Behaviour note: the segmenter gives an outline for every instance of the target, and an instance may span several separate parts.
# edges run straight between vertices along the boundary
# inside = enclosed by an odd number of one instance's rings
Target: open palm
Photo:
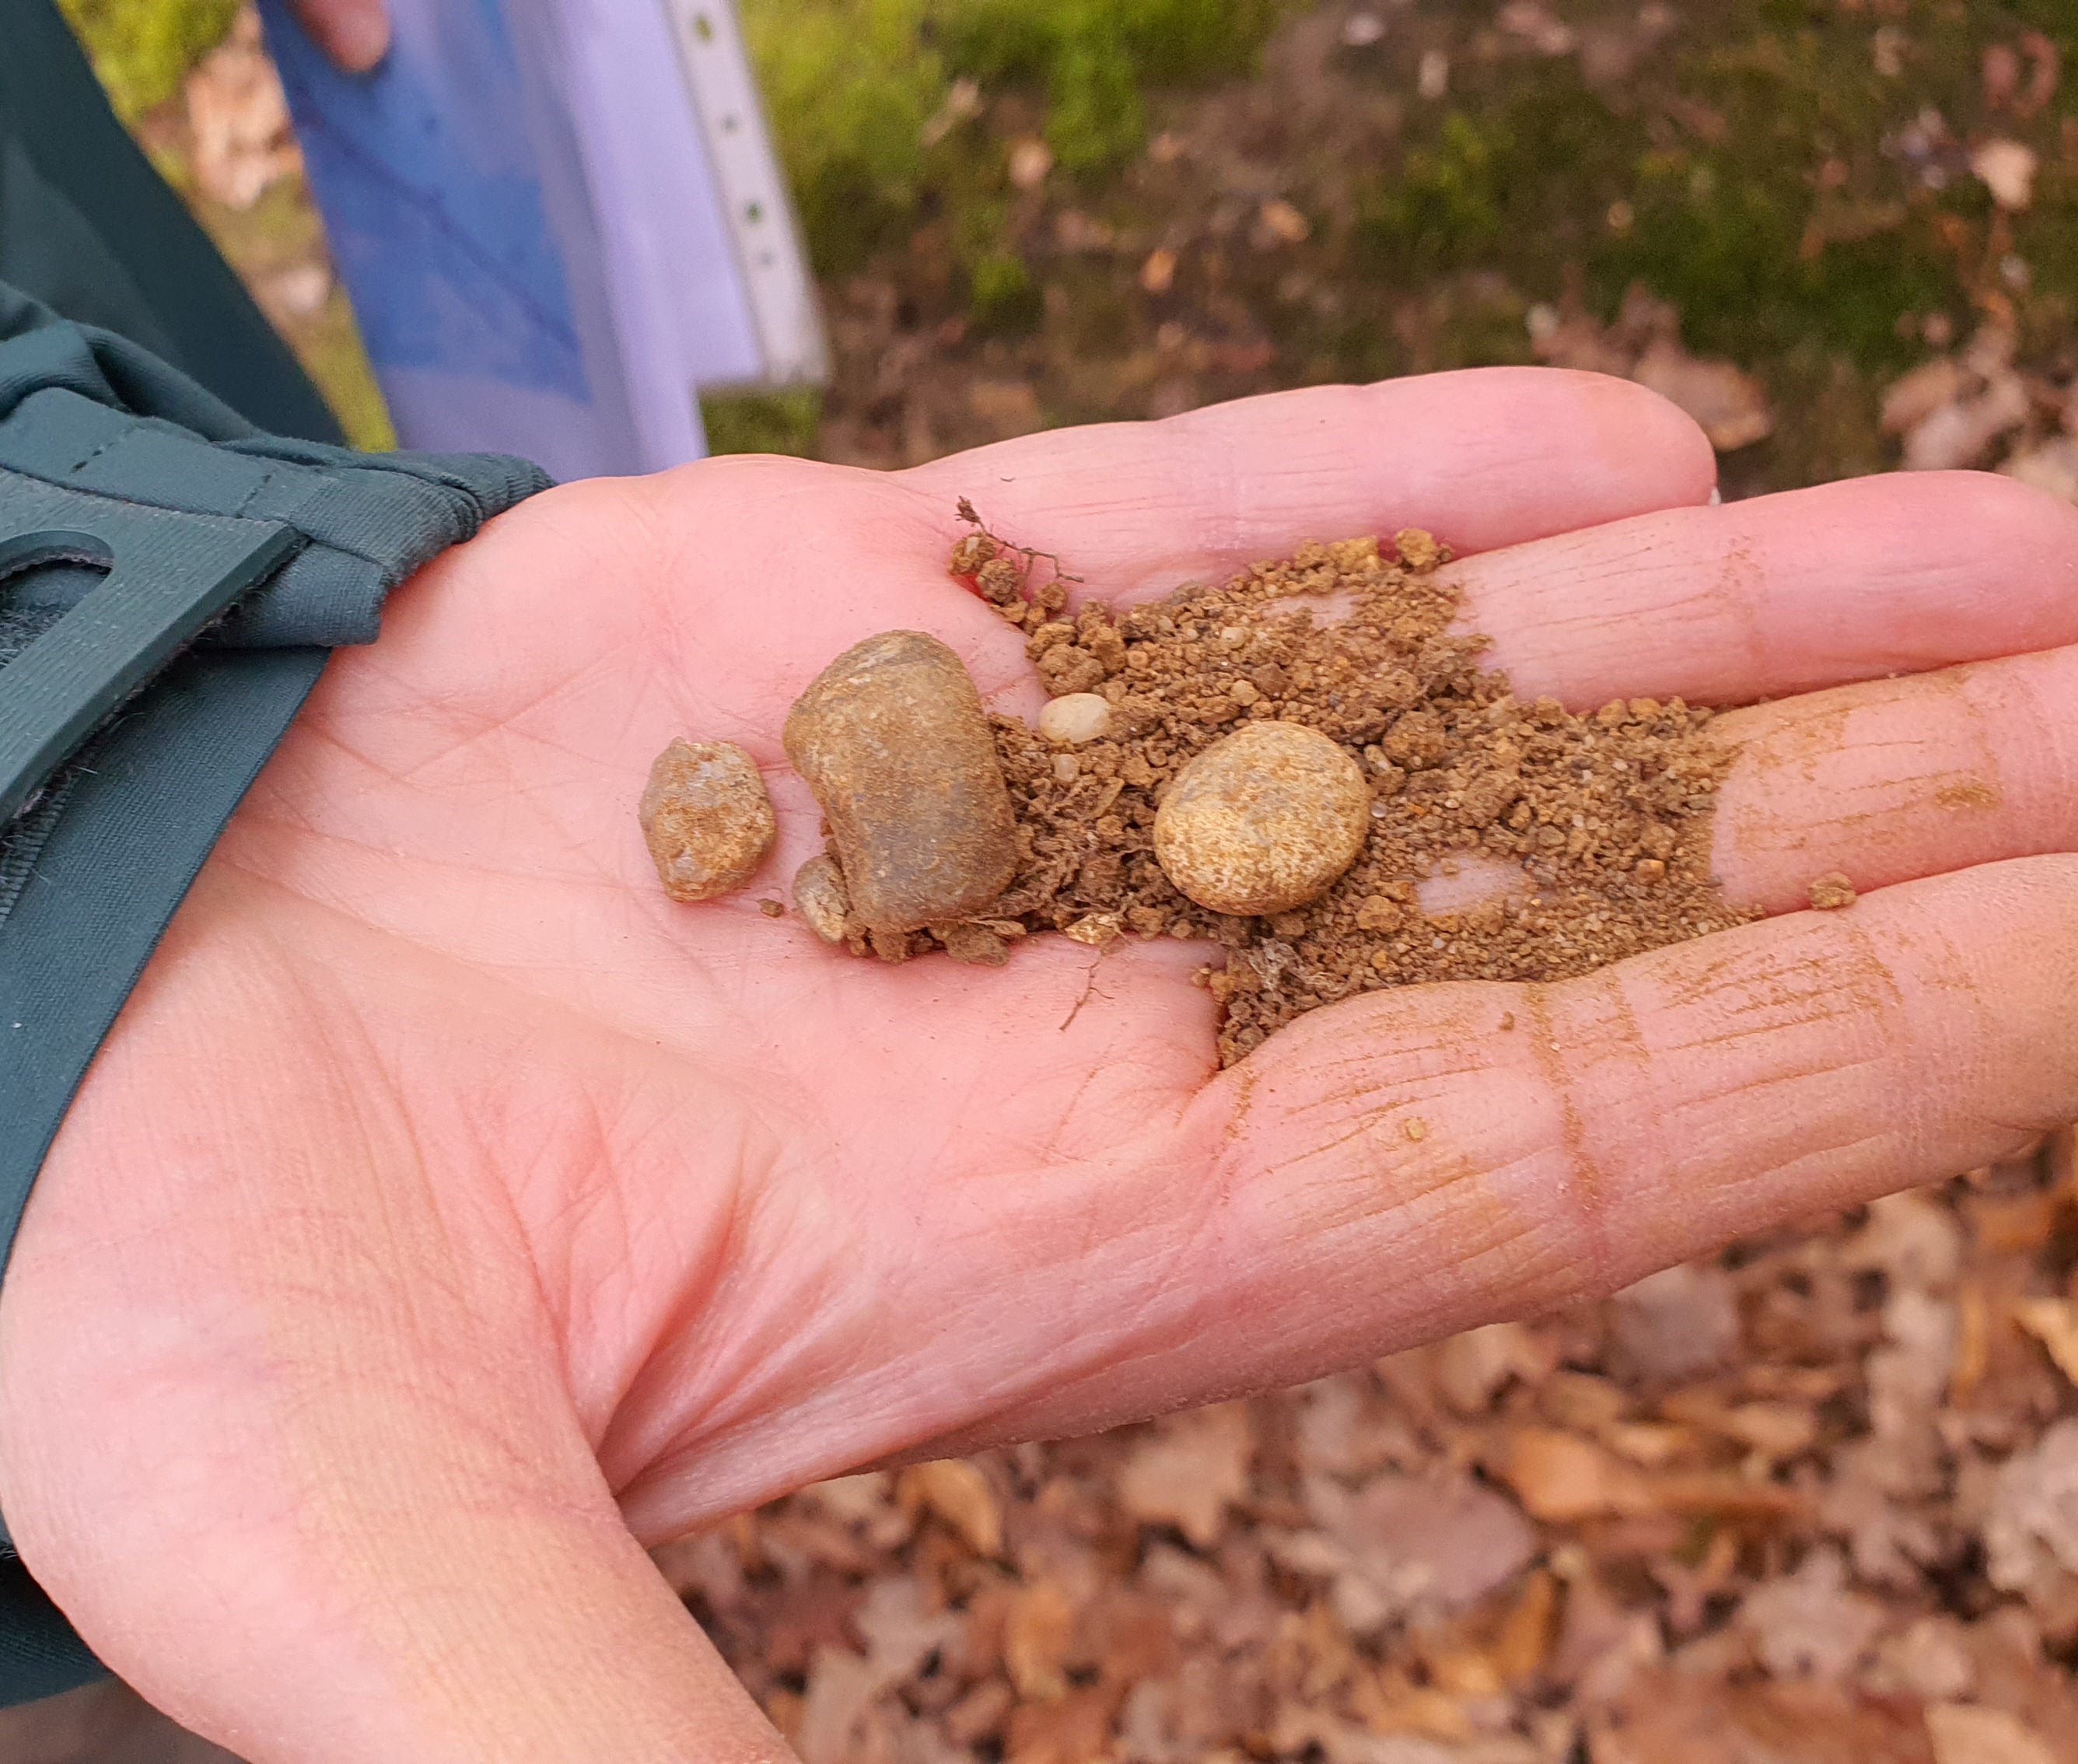
[[[0,1307],[0,1500],[29,1564],[110,1663],[175,1716],[254,1760],[735,1760],[787,1755],[650,1566],[641,1545],[858,1464],[1077,1430],[1322,1371],[1433,1335],[1608,1289],[1746,1230],[1978,1164],[2078,1110],[2078,515],[1995,478],[1884,479],[1712,509],[1709,449],[1685,419],[1635,387],[1577,375],[1504,370],[1257,400],[1158,424],[1035,436],[891,477],[785,461],[729,461],[541,496],[406,586],[376,647],[342,654],[203,874],[78,1100],[32,1203]],[[1020,637],[944,574],[961,494],[1012,538],[1062,553],[1096,593],[1142,594],[1319,538],[1425,525],[1459,548],[1468,614],[1521,690],[1589,706],[1633,694],[1750,705],[1713,725],[1741,754],[1723,794],[1715,857],[1729,891],[1780,916],[1554,986],[1451,986],[1374,995],[1315,1013],[1222,1075],[1195,946],[1029,941],[1004,970],[857,961],[757,907],[820,843],[816,809],[778,746],[786,708],[830,657],[878,630],[928,629],[959,649],[997,708],[1037,707]],[[650,872],[632,811],[652,755],[678,734],[740,741],[766,768],[782,832],[758,882],[720,903],[674,905]],[[1848,912],[1796,912],[1810,878],[1840,869],[1865,892]]]

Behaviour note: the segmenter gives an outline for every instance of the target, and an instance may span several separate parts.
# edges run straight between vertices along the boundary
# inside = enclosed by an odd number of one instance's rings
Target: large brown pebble
[[[1153,835],[1158,861],[1175,886],[1198,905],[1223,914],[1247,915],[1281,913],[1316,899],[1351,866],[1363,847],[1370,824],[1371,794],[1358,763],[1345,749],[1315,730],[1292,723],[1269,720],[1251,724],[1197,755],[1179,772],[1157,813]]]
[[[1015,821],[994,738],[974,685],[956,653],[925,633],[894,631],[862,641],[830,664],[791,708],[784,728],[785,750],[824,811],[854,915],[872,932],[892,935],[975,916],[1002,894],[1016,865]]]
[[[637,811],[646,841],[667,894],[676,901],[699,901],[724,894],[749,881],[777,834],[775,817],[757,765],[743,749],[728,742],[692,742],[674,740],[654,762]]]

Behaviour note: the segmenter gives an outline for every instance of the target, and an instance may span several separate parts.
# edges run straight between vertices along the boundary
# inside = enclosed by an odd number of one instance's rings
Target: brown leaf
[[[1611,1303],[1613,1331],[1618,1346],[1647,1379],[1656,1382],[1683,1379],[1717,1366],[1737,1348],[1739,1333],[1738,1315],[1730,1282],[1722,1270],[1712,1265],[1688,1264],[1663,1270],[1617,1294]]]
[[[804,1764],[849,1764],[855,1730],[873,1701],[887,1688],[890,1682],[880,1669],[847,1649],[826,1646],[817,1649],[812,1664],[795,1743]]]
[[[1003,1549],[1002,1518],[995,1496],[982,1470],[965,1460],[946,1459],[913,1466],[901,1472],[898,1498],[907,1510],[926,1509],[950,1527],[976,1555],[989,1558],[999,1557]]]
[[[1450,1611],[1463,1609],[1513,1579],[1535,1558],[1537,1536],[1513,1503],[1468,1476],[1437,1481],[1390,1474],[1379,1478],[1358,1494],[1349,1512],[1347,1536],[1362,1553],[1374,1554],[1421,1576],[1423,1601]]]
[[[1132,1452],[1119,1473],[1116,1495],[1126,1513],[1143,1524],[1175,1524],[1195,1545],[1205,1549],[1216,1541],[1224,1527],[1228,1507],[1246,1498],[1255,1443],[1246,1405],[1229,1403],[1170,1418]]]
[[[1900,436],[1910,431],[1938,409],[1960,399],[1968,384],[1961,366],[1951,357],[1942,356],[1925,363],[1907,373],[1890,386],[1883,402],[1880,420],[1884,433]]]
[[[1555,1631],[1558,1608],[1558,1581],[1548,1570],[1540,1569],[1527,1578],[1522,1594],[1509,1608],[1493,1641],[1492,1656],[1496,1671],[1504,1682],[1513,1685],[1539,1672],[1550,1651]]]
[[[1483,1412],[1502,1387],[1513,1377],[1533,1382],[1551,1369],[1551,1362],[1535,1336],[1522,1324],[1511,1320],[1463,1332],[1442,1342],[1436,1351],[1434,1376],[1437,1388],[1447,1403],[1461,1415],[1473,1416]]]
[[[1077,1609],[1064,1589],[1052,1579],[1041,1579],[1020,1591],[1012,1603],[1004,1631],[1004,1649],[1006,1672],[1021,1697],[1041,1701],[1057,1699],[1066,1695],[1067,1686],[1062,1665],[1073,1637]]]
[[[1847,1588],[1845,1565],[1835,1550],[1814,1549],[1793,1574],[1767,1581],[1748,1595],[1739,1607],[1738,1623],[1750,1637],[1755,1655],[1773,1677],[1838,1680],[1853,1670],[1885,1623],[1884,1608],[1874,1600]]]
[[[1631,378],[1671,401],[1696,421],[1718,452],[1734,451],[1766,439],[1773,431],[1773,419],[1759,382],[1729,361],[1697,358],[1677,344],[1663,341],[1649,348],[1633,369]]]
[[[1621,1704],[1596,1723],[1590,1740],[1593,1764],[1934,1764],[1933,1754],[1917,1705],[1868,1698],[1835,1685],[1727,1683],[1694,1674],[1667,1671],[1640,1674]]]
[[[1649,1512],[1653,1503],[1645,1480],[1638,1472],[1603,1449],[1570,1433],[1539,1427],[1521,1427],[1509,1435],[1500,1472],[1533,1518],[1561,1524],[1592,1517]]]
[[[2010,1457],[1997,1473],[1990,1507],[1982,1527],[1988,1578],[1996,1587],[2044,1599],[2054,1594],[2059,1578],[2078,1574],[2078,1419],[2066,1419],[2046,1432],[2033,1449]]]
[[[1100,1764],[1110,1757],[1110,1737],[1117,1701],[1108,1691],[1091,1687],[1051,1702],[1023,1704],[1010,1717],[1004,1754],[1005,1764]]]
[[[2068,1299],[2034,1299],[2018,1301],[2012,1307],[2015,1320],[2022,1329],[2041,1342],[2054,1364],[2073,1384],[2078,1384],[2078,1307]]]
[[[2048,1745],[2018,1719],[2002,1711],[1962,1704],[1946,1704],[1927,1708],[1925,1719],[1935,1764],[2057,1764]]]
[[[2023,211],[2031,206],[2034,180],[2038,163],[2035,152],[2023,144],[2005,138],[1995,138],[1982,143],[1970,153],[1971,169],[1991,192],[1998,206],[2009,211]]]

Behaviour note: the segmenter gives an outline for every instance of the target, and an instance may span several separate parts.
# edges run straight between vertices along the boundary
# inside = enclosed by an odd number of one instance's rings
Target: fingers
[[[1063,1401],[1086,1417],[1171,1403],[1180,1395],[1285,1382],[1499,1316],[1532,1315],[1609,1289],[1754,1231],[1991,1161],[2078,1109],[2078,858],[2026,860],[1883,891],[1842,912],[1802,914],[1666,949],[1549,987],[1458,986],[1373,995],[1316,1012],[1281,1032],[1207,1092],[1200,1109],[1223,1139],[1213,1216],[1185,1205],[1164,1288],[1200,1292],[1195,1331],[1118,1356],[1126,1369]]]
[[[362,73],[372,70],[386,55],[390,40],[390,26],[385,0],[289,0],[293,11],[322,52],[345,73]]]
[[[1466,589],[1465,623],[1495,638],[1493,659],[1525,694],[1551,693],[1579,707],[1643,693],[1717,705],[2078,642],[2078,510],[2010,480],[1981,473],[1874,477],[1716,507],[1672,508],[1467,560],[1457,572]]]
[[[1728,713],[1711,724],[1713,737],[1737,746],[1740,756],[1719,793],[1713,865],[1734,899],[1779,911],[1804,905],[1811,880],[1837,869],[1863,890],[2023,855],[2078,851],[2078,648],[2066,648],[1894,680],[1872,682]]]
[[[1100,425],[1035,435],[938,461],[901,474],[900,482],[941,503],[947,515],[962,494],[1006,538],[1059,552],[1099,596],[1143,594],[1287,552],[1300,542],[1425,526],[1466,553],[1707,499],[1715,482],[1714,455],[1695,423],[1655,394],[1615,378],[1546,369],[1492,368],[1354,386],[1321,387],[1241,400],[1158,422]]]

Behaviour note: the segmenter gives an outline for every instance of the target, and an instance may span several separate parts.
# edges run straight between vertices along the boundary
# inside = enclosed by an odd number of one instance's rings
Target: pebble
[[[786,753],[822,808],[853,915],[887,948],[902,934],[937,924],[958,923],[979,915],[1008,886],[1018,860],[1015,819],[992,733],[973,682],[957,655],[938,639],[916,632],[891,632],[866,640],[841,655],[810,686],[789,712],[783,734]]]
[[[844,942],[849,904],[841,871],[827,854],[820,853],[804,862],[795,874],[791,889],[795,907],[819,937],[832,945]]]
[[[1357,760],[1330,738],[1300,724],[1267,719],[1249,725],[1198,754],[1178,773],[1156,815],[1153,836],[1157,859],[1175,886],[1200,906],[1225,915],[1258,915],[1283,912],[1316,899],[1349,869],[1362,849],[1370,823],[1371,795]]]
[[[744,749],[732,743],[674,740],[654,761],[637,810],[645,838],[666,891],[674,901],[705,900],[741,886],[753,875],[776,836],[775,817],[757,764]]]
[[[1097,693],[1080,692],[1050,699],[1041,711],[1037,726],[1038,734],[1045,740],[1077,746],[1105,737],[1111,732],[1113,719],[1112,707],[1108,700]]]

